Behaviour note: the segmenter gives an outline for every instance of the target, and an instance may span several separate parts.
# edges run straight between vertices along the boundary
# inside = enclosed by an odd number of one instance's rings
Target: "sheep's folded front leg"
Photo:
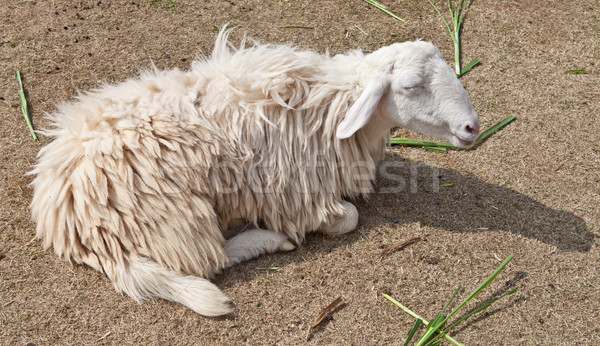
[[[263,229],[251,229],[240,233],[229,239],[224,249],[228,258],[227,268],[234,265],[259,256],[266,253],[272,253],[280,251],[290,251],[295,249],[295,245],[284,235]]]
[[[344,234],[354,230],[357,226],[358,222],[358,211],[356,207],[351,203],[346,201],[341,201],[344,208],[344,215],[338,218],[331,223],[323,223],[319,229],[326,234],[336,236]]]

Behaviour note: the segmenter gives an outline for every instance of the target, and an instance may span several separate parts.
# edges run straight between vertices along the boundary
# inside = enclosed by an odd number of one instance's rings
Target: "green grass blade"
[[[459,284],[458,288],[455,291],[449,300],[443,308],[441,313],[443,314],[448,307],[451,303],[460,290],[461,289],[461,285]]]
[[[402,310],[416,319],[420,319],[427,325],[430,323],[400,303],[390,296],[384,293],[382,296],[387,299]]]
[[[276,267],[257,267],[254,269],[258,270],[267,271],[276,271],[280,268]]]
[[[510,254],[493,273],[483,282],[451,313],[439,324],[442,325],[450,318],[455,314],[467,303],[489,285],[512,259]],[[494,302],[508,295],[515,293],[518,289],[516,288],[498,297],[494,297],[480,305],[480,306],[448,327],[442,330],[440,330],[437,336],[430,340],[432,343],[437,340],[442,336],[445,336],[454,327],[474,314],[479,312],[490,306]]]
[[[382,294],[383,297],[387,299],[406,313],[415,318],[416,319],[421,319],[426,326],[429,326],[429,322],[418,315],[405,306],[400,303],[390,296],[386,294]],[[454,345],[461,346],[462,344],[455,340],[451,337],[448,335],[444,335],[445,338],[449,341],[453,343]]]
[[[462,25],[469,1],[467,0],[461,0],[456,8],[461,7],[460,15],[459,20],[459,27]],[[462,8],[461,6],[462,4]]]
[[[426,332],[424,333],[416,344],[416,346],[422,346],[426,344],[432,337],[436,332],[440,332],[439,330],[443,323],[442,321],[445,319],[445,316],[441,313],[436,316],[436,317],[430,324],[429,322]]]
[[[437,147],[423,146],[423,150],[424,149],[431,151],[443,153],[447,153],[447,149],[442,147]]]
[[[474,310],[472,311],[441,331],[442,332],[431,341],[435,341],[440,340],[441,336],[447,333],[452,329],[462,322],[467,319],[471,316],[477,313],[482,311],[490,306],[495,302],[501,299],[506,296],[510,295],[516,292],[518,288],[515,288],[505,293],[500,296],[492,298],[482,304]]]
[[[431,345],[432,341],[444,335],[446,333],[440,332],[441,327],[444,325],[447,320],[447,318],[444,314],[446,310],[452,302],[460,290],[462,286],[460,284],[443,308],[434,321],[427,327],[429,327],[425,334],[420,338],[419,343],[423,343],[427,341],[426,345]],[[435,332],[440,333],[436,337],[431,339]]]
[[[416,147],[422,147],[426,149],[435,151],[440,152],[447,152],[446,148],[453,149],[463,149],[454,146],[450,143],[446,142],[437,142],[430,140],[414,140],[406,138],[396,137],[398,138],[390,138],[390,144],[409,146]],[[482,141],[488,137],[492,134],[516,119],[516,116],[509,116],[504,119],[496,124],[485,131],[476,139],[475,143]]]
[[[430,0],[428,0],[428,1],[438,14],[443,21],[447,28],[450,34],[453,41],[454,42],[455,42],[455,38],[453,34],[453,32],[448,23],[435,4]]]
[[[506,296],[510,295],[514,293],[519,289],[515,288],[497,297],[492,298],[482,304],[474,310],[469,313],[458,320],[451,325],[449,327],[445,328],[443,332],[446,333],[457,325],[471,316],[477,313],[482,311],[490,306],[495,302],[501,299]]]
[[[581,69],[574,69],[572,70],[565,70],[564,73],[569,74],[588,74],[592,72],[587,70]]]
[[[453,310],[453,312],[448,315],[448,318],[452,317],[456,313],[467,303],[484,289],[490,284],[505,267],[509,263],[513,256],[509,255],[493,273],[473,291],[458,307]]]
[[[33,140],[40,141],[34,131],[30,116],[28,111],[27,102],[21,77],[19,71],[15,69],[15,78],[18,82],[20,88],[18,92],[19,97],[21,105],[22,112],[28,127],[32,136],[35,139]]]
[[[482,133],[476,140],[475,143],[482,141],[495,132],[509,123],[516,119],[516,117],[514,116],[509,116],[504,119],[498,123]]]
[[[458,10],[458,5],[456,11],[453,11],[450,0],[448,0],[448,7],[450,15],[452,20],[453,26],[453,31],[456,32],[457,32],[458,24],[458,18],[457,14]]]
[[[390,141],[391,144],[396,144],[410,146],[427,147],[457,148],[451,144],[447,142],[437,142],[430,140],[414,140],[406,138],[391,138]]]
[[[394,18],[400,21],[405,22],[405,20],[396,15],[392,12],[384,5],[374,0],[363,0],[366,2],[374,6],[380,10],[384,12]]]
[[[460,75],[462,76],[463,75],[473,68],[475,66],[481,62],[476,58],[475,58],[462,68],[461,71]]]
[[[421,320],[420,318],[416,320],[415,323],[412,328],[409,332],[403,346],[408,346],[414,335],[419,327],[422,323],[422,318]]]

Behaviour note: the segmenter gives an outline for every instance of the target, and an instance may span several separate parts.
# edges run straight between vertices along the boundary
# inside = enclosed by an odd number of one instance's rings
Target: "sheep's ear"
[[[383,75],[381,78],[377,78],[369,82],[360,96],[348,111],[342,121],[337,128],[336,134],[337,138],[342,139],[348,138],[361,128],[366,125],[376,108],[389,83],[389,79],[387,75]]]

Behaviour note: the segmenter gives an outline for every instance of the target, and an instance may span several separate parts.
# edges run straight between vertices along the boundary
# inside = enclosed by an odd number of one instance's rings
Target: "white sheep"
[[[218,36],[211,57],[194,62],[190,70],[148,71],[137,78],[79,95],[74,102],[62,104],[50,117],[52,128],[44,132],[55,139],[41,150],[34,170],[32,214],[37,224],[37,235],[62,258],[87,265],[106,274],[117,289],[138,301],[155,296],[180,303],[205,316],[217,316],[233,312],[234,304],[208,279],[226,267],[268,252],[292,250],[310,231],[319,230],[336,235],[354,230],[359,219],[355,206],[346,201],[370,193],[376,165],[391,127],[400,126],[446,139],[460,148],[473,144],[479,130],[479,120],[462,85],[433,44],[419,41],[393,44],[366,55],[357,50],[331,57],[282,45],[242,44],[237,50],[228,43],[229,30],[222,29]],[[229,224],[241,218],[266,229],[252,228],[225,240],[224,232]]]

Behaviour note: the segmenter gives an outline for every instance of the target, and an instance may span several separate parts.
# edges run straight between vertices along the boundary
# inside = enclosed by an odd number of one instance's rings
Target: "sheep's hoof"
[[[279,249],[281,250],[279,251],[291,251],[295,249],[296,248],[295,246],[290,240],[286,239],[284,243],[283,243]]]

